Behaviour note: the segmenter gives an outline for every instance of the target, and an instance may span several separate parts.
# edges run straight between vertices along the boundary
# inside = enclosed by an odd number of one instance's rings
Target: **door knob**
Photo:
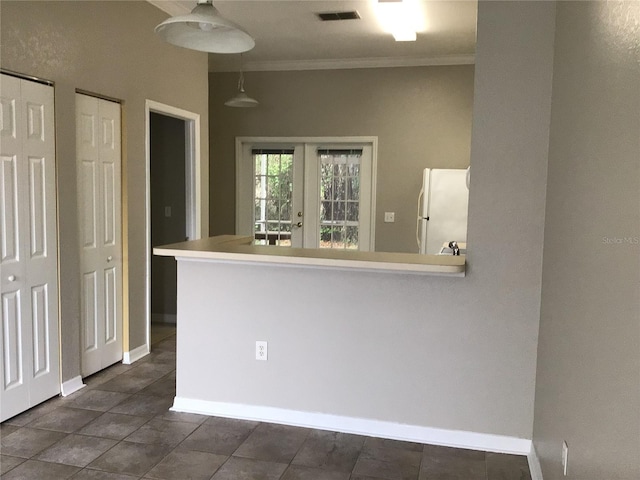
[[[8,281],[10,282],[14,282],[16,280],[16,276],[14,275],[9,275],[8,277]]]
[[[298,222],[294,225],[299,228],[303,226],[303,222]]]
[[[113,257],[112,256],[108,256],[107,258],[107,262],[111,262],[113,259]]]

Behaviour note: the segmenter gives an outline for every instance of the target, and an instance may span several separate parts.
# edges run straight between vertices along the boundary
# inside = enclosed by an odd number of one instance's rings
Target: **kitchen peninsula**
[[[175,256],[178,264],[177,285],[177,379],[173,411],[255,420],[423,442],[447,443],[486,449],[487,438],[471,441],[455,431],[434,429],[441,409],[426,408],[458,386],[448,380],[470,370],[459,349],[467,343],[468,333],[458,328],[462,318],[459,301],[451,301],[465,281],[465,256],[433,255],[305,249],[252,245],[252,237],[221,236],[154,248],[155,255]],[[505,450],[501,438],[488,440],[495,449]],[[417,309],[406,305],[417,305],[421,299],[425,307]]]

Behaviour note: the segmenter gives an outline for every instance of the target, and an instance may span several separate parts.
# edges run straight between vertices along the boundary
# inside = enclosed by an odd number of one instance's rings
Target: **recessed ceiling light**
[[[423,23],[423,14],[419,2],[415,0],[377,0],[375,10],[378,20],[384,31],[392,34],[396,41],[415,41],[417,38],[417,32],[424,30]]]

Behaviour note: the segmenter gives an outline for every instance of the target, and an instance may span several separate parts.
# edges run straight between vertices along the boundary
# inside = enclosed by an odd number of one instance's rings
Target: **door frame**
[[[150,114],[155,113],[176,118],[185,121],[186,128],[185,135],[186,188],[187,206],[187,234],[190,240],[202,238],[202,187],[201,183],[202,173],[200,115],[196,113],[151,100],[145,99],[145,151],[146,155],[145,178],[145,311],[146,333],[146,347],[147,353],[151,351],[151,215],[151,184],[150,180],[151,170],[150,127]]]
[[[375,250],[376,189],[377,183],[377,162],[378,136],[344,136],[310,137],[258,137],[242,136],[235,139],[235,159],[236,189],[235,230],[237,235],[252,235],[251,231],[246,233],[246,226],[242,216],[242,210],[247,208],[247,196],[251,193],[247,191],[247,185],[245,181],[248,167],[243,156],[246,145],[255,144],[274,144],[280,146],[284,145],[291,146],[300,144],[303,148],[303,156],[307,154],[308,145],[325,144],[333,145],[348,144],[370,144],[372,149],[371,156],[371,164],[370,223],[369,230],[371,251]],[[305,191],[305,201],[309,192]],[[305,169],[307,168],[305,157]],[[307,176],[305,172],[305,180]]]

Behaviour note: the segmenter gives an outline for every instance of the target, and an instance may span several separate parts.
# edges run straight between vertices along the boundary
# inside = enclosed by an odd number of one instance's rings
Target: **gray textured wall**
[[[468,270],[466,278],[446,278],[429,276],[261,266],[215,265],[184,262],[179,265],[179,317],[203,326],[199,331],[186,327],[178,339],[183,362],[209,360],[206,378],[199,371],[184,369],[178,379],[180,395],[195,398],[284,407],[531,439],[542,264],[542,250],[555,17],[555,4],[548,2],[480,2],[471,160],[478,173],[472,176],[470,209]],[[255,340],[269,340],[271,359],[266,365],[253,359]]]
[[[567,480],[640,479],[640,2],[562,2],[558,4],[544,248],[542,299],[535,408],[534,444],[541,460],[545,480]],[[564,478],[561,466],[561,444],[564,439],[569,445],[569,474]]]
[[[128,206],[124,219],[128,228],[129,256],[129,326],[130,350],[144,344],[146,335],[145,318],[145,134],[144,101],[150,99],[201,114],[202,127],[201,150],[203,158],[208,158],[208,95],[206,54],[180,49],[164,43],[153,33],[154,27],[167,17],[165,13],[143,1],[119,2],[19,2],[1,1],[0,61],[3,68],[55,81],[56,139],[59,198],[60,271],[62,358],[63,381],[80,375],[79,316],[79,257],[76,194],[75,142],[75,89],[81,89],[123,100],[123,156]],[[203,165],[203,197],[208,198],[208,164]],[[208,200],[203,207],[205,231],[208,218]]]
[[[415,233],[417,197],[421,186],[423,168],[466,168],[469,164],[470,152],[474,65],[457,66],[277,72],[247,72],[245,86],[248,93],[260,101],[259,108],[245,109],[225,107],[224,102],[235,94],[238,73],[210,73],[211,200],[211,234],[235,233],[235,136],[378,136],[376,251],[417,252]],[[384,211],[395,211],[395,223],[383,223]]]

